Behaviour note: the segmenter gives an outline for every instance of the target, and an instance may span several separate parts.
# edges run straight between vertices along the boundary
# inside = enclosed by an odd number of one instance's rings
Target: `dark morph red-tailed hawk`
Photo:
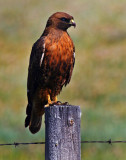
[[[65,85],[66,86],[70,81],[75,61],[75,50],[74,45],[68,33],[67,34],[67,29],[72,26],[76,27],[73,17],[66,13],[62,12],[58,12],[50,16],[48,20],[44,31],[40,38],[35,42],[32,48],[29,65],[28,72],[27,87],[27,91],[28,103],[26,111],[27,116],[25,120],[25,127],[29,126],[29,130],[34,134],[34,133],[38,132],[41,126],[42,116],[44,113],[44,106],[47,105],[57,102],[57,96],[60,92],[61,91],[63,86]]]

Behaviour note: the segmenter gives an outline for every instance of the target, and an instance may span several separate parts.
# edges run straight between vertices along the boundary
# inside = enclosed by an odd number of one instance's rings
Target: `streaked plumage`
[[[25,127],[29,126],[30,132],[34,133],[38,132],[41,126],[42,116],[44,113],[44,107],[46,104],[50,104],[57,101],[57,97],[56,97],[60,92],[61,91],[63,86],[65,85],[66,86],[70,81],[74,65],[75,59],[75,50],[74,45],[70,37],[67,32],[67,29],[71,26],[75,26],[75,24],[73,20],[73,17],[63,12],[58,12],[54,14],[48,19],[46,27],[42,35],[34,44],[32,48],[29,65],[28,74],[27,87],[27,91],[28,103],[26,111],[27,116],[25,120]]]

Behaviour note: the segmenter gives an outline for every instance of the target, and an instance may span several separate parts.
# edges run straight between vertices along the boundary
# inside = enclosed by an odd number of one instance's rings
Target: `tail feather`
[[[30,117],[28,114],[25,120],[25,128],[29,126],[30,122],[31,115]]]
[[[25,127],[28,127],[29,125],[29,130],[30,130],[32,134],[34,134],[38,132],[40,130],[42,121],[42,116],[44,113],[44,107],[40,108],[33,108],[32,105],[28,104],[26,111],[27,116],[25,120]]]
[[[42,116],[39,116],[32,114],[31,120],[29,125],[29,129],[33,135],[34,134],[36,133],[40,130],[42,121]]]
[[[26,110],[27,118],[26,116],[25,123],[25,127],[28,127],[29,126],[31,117],[32,105],[28,104]]]
[[[31,115],[32,108],[32,104],[28,103],[26,110],[26,114],[29,115]]]
[[[30,123],[31,115],[32,109],[32,105],[28,103],[26,110],[26,114],[27,116],[25,120],[25,127],[28,127]]]

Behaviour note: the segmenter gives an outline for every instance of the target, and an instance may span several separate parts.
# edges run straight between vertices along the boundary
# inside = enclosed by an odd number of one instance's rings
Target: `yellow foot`
[[[56,95],[53,99],[53,104],[57,105],[61,105],[62,103],[61,102],[57,100],[57,96]]]
[[[57,102],[57,97],[56,95],[53,99],[54,102]]]
[[[56,101],[51,101],[51,103],[46,104],[45,107],[47,107],[55,105],[60,105],[62,103],[60,102],[59,104],[59,101],[55,102]]]
[[[50,95],[48,93],[47,97],[48,103],[43,107],[49,107],[52,103],[51,98],[50,100]]]
[[[49,94],[47,95],[48,103],[44,107],[54,106],[53,105],[61,105],[65,103],[61,103],[60,101],[57,101],[57,96],[54,97],[52,102]],[[65,104],[66,104],[66,103]]]

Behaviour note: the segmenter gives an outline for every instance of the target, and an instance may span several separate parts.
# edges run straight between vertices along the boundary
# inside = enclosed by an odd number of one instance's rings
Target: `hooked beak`
[[[75,29],[76,25],[76,24],[73,19],[71,19],[69,24],[72,26],[74,26]]]

